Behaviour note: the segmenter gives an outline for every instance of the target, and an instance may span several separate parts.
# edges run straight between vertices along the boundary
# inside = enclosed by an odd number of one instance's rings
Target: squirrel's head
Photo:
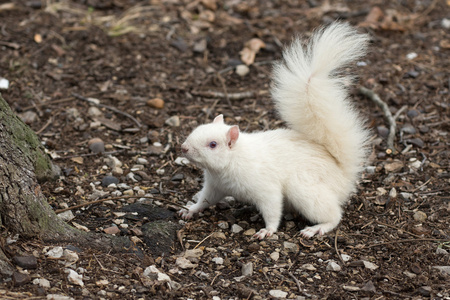
[[[181,145],[181,149],[185,157],[189,159],[193,163],[203,168],[210,170],[221,170],[227,166],[239,136],[239,128],[237,125],[233,126],[225,125],[223,115],[218,115],[212,123],[199,126],[190,134],[185,142]]]

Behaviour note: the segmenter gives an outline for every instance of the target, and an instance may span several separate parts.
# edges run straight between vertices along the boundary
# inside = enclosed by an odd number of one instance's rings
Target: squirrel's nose
[[[188,148],[186,144],[182,144],[181,146],[181,150],[183,153],[187,153],[188,152]]]

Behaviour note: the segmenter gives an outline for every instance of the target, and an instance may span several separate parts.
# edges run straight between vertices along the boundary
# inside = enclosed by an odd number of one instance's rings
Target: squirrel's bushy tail
[[[299,132],[306,138],[324,146],[335,159],[347,175],[351,178],[357,175],[367,155],[366,146],[368,134],[364,128],[363,123],[349,101],[346,87],[352,76],[343,76],[338,70],[364,55],[367,47],[368,35],[360,34],[348,24],[336,22],[325,28],[316,31],[307,47],[303,46],[300,39],[295,39],[291,46],[286,49],[283,54],[284,61],[276,64],[274,68],[274,84],[272,90],[272,95],[278,110],[283,120],[287,122],[290,128]]]

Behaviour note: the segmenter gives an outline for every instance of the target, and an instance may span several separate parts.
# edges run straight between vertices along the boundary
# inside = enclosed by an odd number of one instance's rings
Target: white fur
[[[327,28],[317,31],[306,51],[298,38],[284,53],[284,63],[275,64],[272,94],[278,110],[291,129],[281,129],[263,132],[230,134],[232,126],[224,124],[222,116],[217,116],[213,123],[197,127],[181,147],[187,158],[204,169],[204,184],[196,204],[179,213],[186,219],[230,195],[240,200],[256,204],[267,225],[254,236],[261,239],[277,231],[285,206],[296,210],[315,225],[302,230],[302,235],[307,237],[328,232],[335,228],[341,220],[342,206],[354,189],[356,180],[366,156],[365,144],[368,134],[347,98],[347,90],[342,86],[345,78],[336,74],[336,70],[363,55],[368,37],[359,34],[347,24],[335,23]],[[212,140],[216,146],[210,147]]]

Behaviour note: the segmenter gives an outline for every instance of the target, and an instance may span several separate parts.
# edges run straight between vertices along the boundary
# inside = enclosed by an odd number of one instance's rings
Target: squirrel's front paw
[[[261,240],[265,238],[265,237],[269,237],[272,236],[275,231],[276,230],[273,230],[264,228],[262,229],[253,235],[253,238],[257,238]]]
[[[194,213],[190,210],[184,209],[182,209],[178,211],[179,217],[180,215],[182,219],[187,220],[192,218]]]

